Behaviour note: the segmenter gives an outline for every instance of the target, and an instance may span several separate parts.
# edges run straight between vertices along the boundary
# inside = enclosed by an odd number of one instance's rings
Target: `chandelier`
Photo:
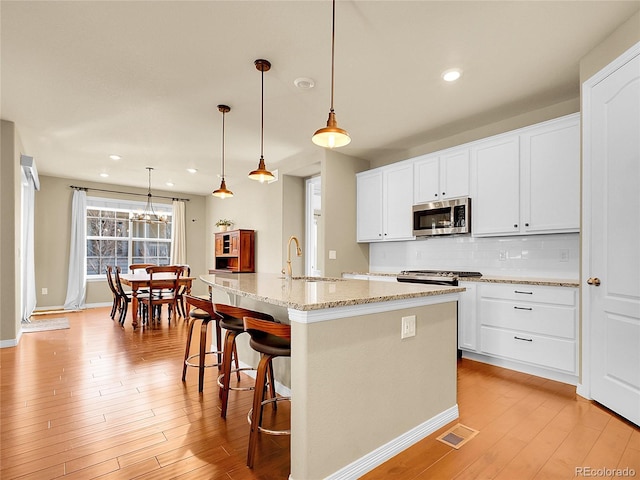
[[[142,222],[150,224],[153,223],[168,223],[168,215],[157,215],[153,207],[151,188],[151,173],[153,169],[152,167],[145,167],[148,171],[148,186],[147,201],[143,212],[139,213],[130,213],[130,219],[134,221]]]

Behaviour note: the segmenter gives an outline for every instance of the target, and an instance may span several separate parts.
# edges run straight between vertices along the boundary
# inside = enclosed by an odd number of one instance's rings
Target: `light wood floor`
[[[227,421],[220,420],[214,369],[207,369],[204,394],[198,394],[196,369],[189,369],[186,385],[180,382],[186,326],[181,319],[169,326],[164,318],[161,327],[133,332],[129,326],[123,330],[108,317],[108,307],[67,314],[71,329],[24,334],[18,347],[0,349],[0,478],[5,479],[165,479],[286,479],[289,473],[289,437],[262,436],[254,470],[245,467],[248,428],[246,416],[251,400],[251,392],[231,392]],[[576,477],[576,467],[605,468],[631,468],[640,476],[640,430],[598,405],[576,396],[574,387],[462,359],[458,372],[459,422],[481,432],[458,451],[434,439],[454,422],[367,474],[364,479],[526,479],[563,479]],[[287,408],[278,408],[278,417],[287,417]]]

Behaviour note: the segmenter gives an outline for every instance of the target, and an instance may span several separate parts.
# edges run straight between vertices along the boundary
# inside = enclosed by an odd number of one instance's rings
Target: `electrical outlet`
[[[413,316],[402,317],[402,322],[401,339],[412,337],[416,335],[416,315],[411,315]]]
[[[561,249],[560,252],[560,262],[568,262],[569,260],[569,250],[567,249]]]
[[[41,290],[42,295],[47,295],[48,293],[48,288],[44,287]]]
[[[499,253],[499,261],[506,261],[507,257],[507,253],[506,250],[500,250]]]
[[[329,250],[329,259],[331,259],[335,260],[337,258],[337,254],[336,250]]]

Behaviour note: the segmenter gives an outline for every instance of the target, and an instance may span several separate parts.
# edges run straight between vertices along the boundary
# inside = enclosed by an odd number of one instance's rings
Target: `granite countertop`
[[[250,298],[271,304],[303,311],[323,309],[430,296],[444,295],[464,292],[464,287],[458,287],[356,280],[340,278],[312,277],[294,277],[286,280],[282,274],[252,273],[242,274],[215,274],[201,275],[200,279],[207,284],[232,294]]]
[[[481,277],[465,277],[459,281],[472,282],[499,283],[521,284],[530,285],[548,286],[571,287],[579,288],[579,280],[567,279],[562,279],[526,277],[514,277],[494,275],[484,275]],[[359,275],[375,276],[396,277],[399,273],[379,272],[344,272],[344,274]]]

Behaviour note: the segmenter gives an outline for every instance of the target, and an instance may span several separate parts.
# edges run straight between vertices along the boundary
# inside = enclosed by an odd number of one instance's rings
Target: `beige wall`
[[[369,251],[368,244],[357,244],[356,239],[356,173],[368,169],[370,165],[368,161],[347,156],[331,150],[327,150],[325,158],[322,162],[321,173],[322,208],[321,225],[322,238],[319,244],[320,263],[323,267],[323,275],[330,277],[340,277],[343,272],[368,271],[369,265]],[[336,250],[336,260],[329,259],[329,250]]]
[[[441,129],[432,136],[433,140],[420,145],[418,147],[395,150],[387,159],[370,162],[373,168],[408,159],[421,155],[438,151],[509,131],[566,115],[578,112],[580,108],[579,98],[575,97],[556,104],[488,123],[483,123],[483,118],[478,118]],[[465,126],[461,131],[461,125]]]
[[[640,10],[619,27],[606,39],[584,57],[580,62],[580,85],[588,79],[614,60],[631,47],[640,41]]]
[[[21,300],[20,296],[22,280],[20,267],[21,257],[21,178],[20,155],[22,148],[13,122],[2,120],[0,130],[1,139],[0,156],[0,302],[0,346],[7,346],[15,345],[21,320]]]
[[[41,176],[41,190],[36,192],[35,225],[35,256],[37,309],[61,307],[65,301],[68,273],[70,230],[70,216],[73,191],[69,186],[74,185],[90,188],[86,195],[107,198],[121,198],[131,200],[141,200],[133,196],[94,191],[91,188],[146,194],[146,190],[107,184],[78,181],[48,176]],[[185,198],[190,200],[186,202],[187,254],[187,263],[192,267],[192,275],[197,276],[206,272],[205,263],[205,224],[204,220],[205,202],[204,197],[173,192],[153,191],[154,195]],[[86,301],[87,305],[110,303],[112,296],[105,281],[88,281]],[[197,294],[206,293],[206,288],[197,281],[193,292]],[[157,199],[153,203],[171,203],[171,200]],[[43,286],[49,290],[47,296],[41,293]]]
[[[430,305],[314,323],[292,323],[291,389],[295,396],[292,411],[291,478],[311,480],[324,478],[456,405],[456,302]],[[400,339],[401,318],[408,315],[416,315],[416,337]]]

